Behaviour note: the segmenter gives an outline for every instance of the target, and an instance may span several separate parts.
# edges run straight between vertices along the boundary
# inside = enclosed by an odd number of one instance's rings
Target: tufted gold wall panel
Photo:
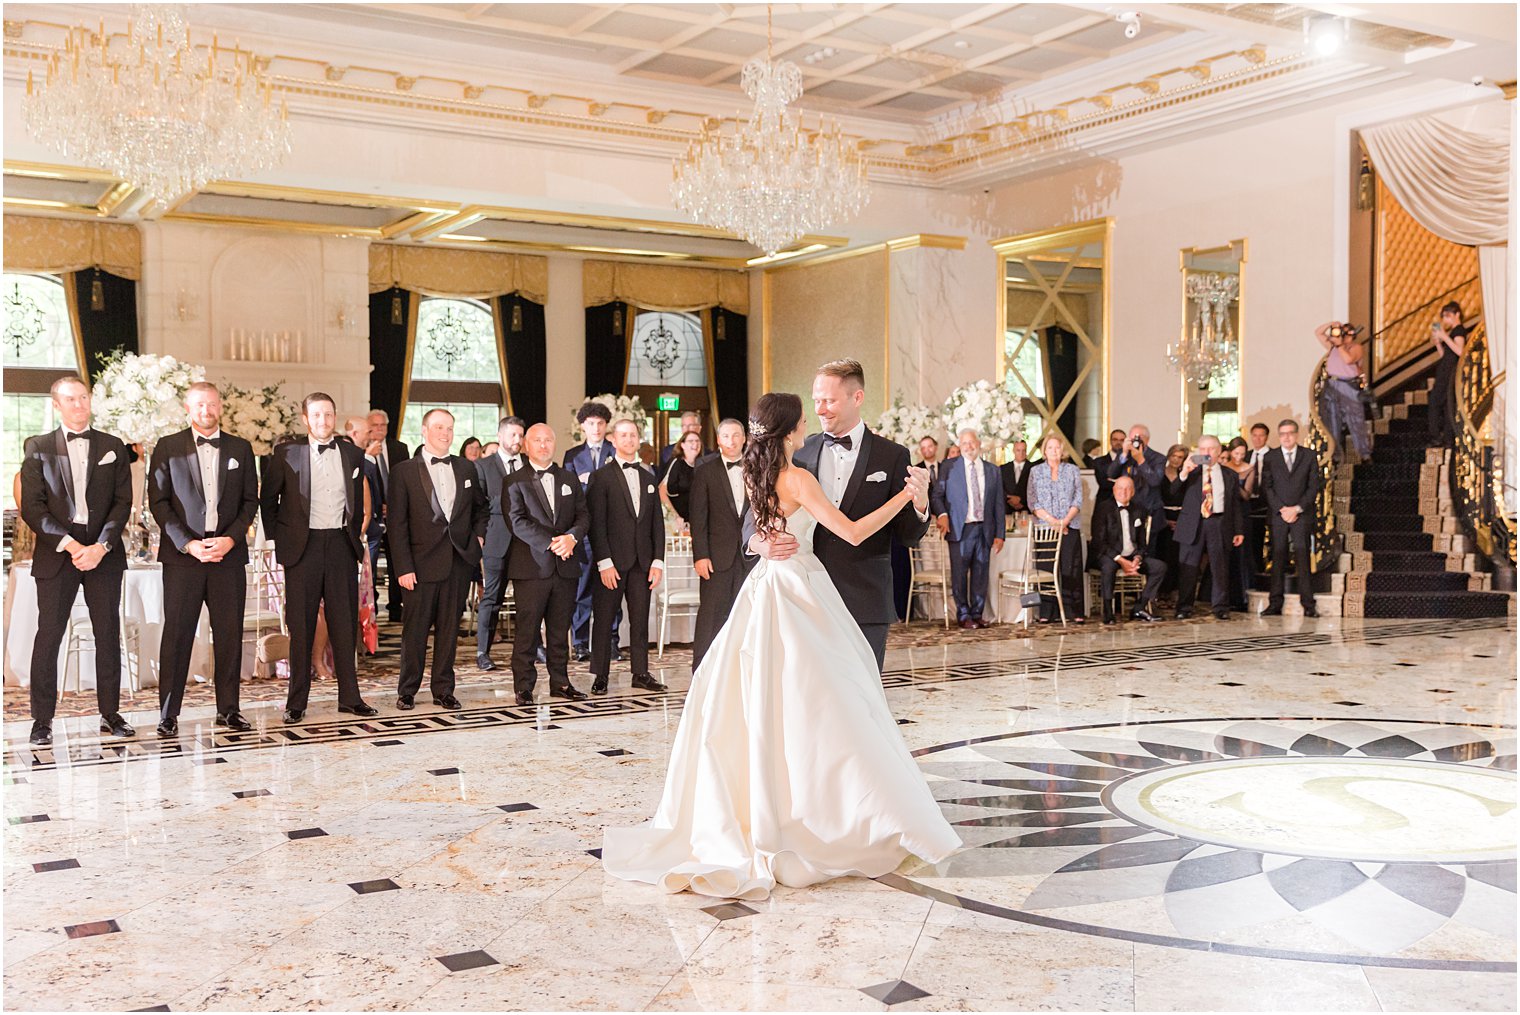
[[[1374,331],[1378,331],[1404,315],[1479,274],[1477,248],[1449,242],[1425,229],[1404,209],[1379,179],[1377,185],[1376,290]],[[1428,313],[1417,314],[1391,329],[1376,344],[1374,364],[1379,367],[1394,361],[1429,341],[1429,326],[1436,316],[1436,307]],[[1481,288],[1476,280],[1454,295],[1469,320],[1481,310]]]

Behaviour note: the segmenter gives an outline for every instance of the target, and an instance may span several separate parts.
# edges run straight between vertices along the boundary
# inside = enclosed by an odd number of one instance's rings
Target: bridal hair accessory
[[[754,437],[763,437],[767,435],[768,429],[765,425],[752,419],[749,422],[750,434]]]

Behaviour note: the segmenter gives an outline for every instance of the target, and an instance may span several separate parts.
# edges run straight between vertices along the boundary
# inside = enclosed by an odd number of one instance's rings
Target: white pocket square
[[[867,482],[884,482],[888,475],[883,471],[878,471],[867,476]]]
[[[581,473],[578,477],[580,482],[584,485],[586,484],[589,478],[589,473]]]
[[[648,485],[646,492],[653,493],[655,489],[653,485]]]
[[[359,469],[356,467],[351,475],[351,478],[358,478],[359,474]],[[234,463],[228,467],[235,466],[235,461]]]
[[[571,496],[572,492],[570,487],[566,484],[562,484],[561,491],[561,496]]]
[[[464,485],[466,489],[471,488],[472,484],[472,480],[467,479]],[[357,469],[355,474],[357,475]]]
[[[116,461],[116,456],[114,450],[106,452],[106,455],[101,458],[97,464],[100,465],[105,465],[110,464]]]
[[[229,471],[235,470],[239,468],[239,462],[235,459],[229,459],[227,467]]]

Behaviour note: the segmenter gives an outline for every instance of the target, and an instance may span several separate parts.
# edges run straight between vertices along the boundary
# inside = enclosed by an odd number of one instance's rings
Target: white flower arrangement
[[[637,396],[616,395],[605,393],[587,398],[576,409],[593,402],[600,403],[610,410],[612,424],[624,420],[631,420],[637,424],[643,437],[647,439],[649,432],[649,417]],[[579,422],[574,422],[571,431],[571,438],[577,441],[584,441],[584,432]]]
[[[222,389],[223,413],[220,426],[224,432],[244,438],[251,443],[254,454],[261,457],[271,453],[275,444],[287,435],[300,432],[298,406],[282,395],[278,383],[254,390],[249,390],[229,385]]]
[[[130,353],[118,350],[108,358],[93,387],[92,404],[95,426],[131,444],[151,445],[163,437],[188,425],[183,404],[185,392],[191,384],[205,379],[205,367],[184,363],[170,356]]]
[[[944,416],[952,441],[960,431],[969,427],[977,430],[982,439],[996,446],[1005,446],[1021,437],[1024,417],[1020,398],[1004,386],[997,385],[984,379],[955,389],[947,399],[944,408]]]
[[[931,436],[942,443],[945,437],[946,423],[942,408],[918,404],[905,404],[900,393],[895,396],[890,408],[879,417],[874,431],[894,442],[915,450],[919,441],[926,436]]]

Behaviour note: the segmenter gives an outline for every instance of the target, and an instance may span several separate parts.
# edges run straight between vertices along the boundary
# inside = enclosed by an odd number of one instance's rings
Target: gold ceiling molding
[[[649,310],[673,312],[690,312],[713,306],[720,306],[732,312],[747,315],[749,311],[749,278],[745,272],[666,265],[633,264],[588,259],[583,265],[584,302],[587,307],[614,302],[624,302]]]
[[[501,252],[379,243],[371,243],[369,250],[369,288],[371,293],[397,287],[431,296],[448,296],[482,299],[514,293],[539,304],[547,303],[548,281],[548,263],[546,257]]]
[[[967,242],[965,237],[931,234],[915,234],[861,247],[837,251],[808,259],[797,263],[764,269],[766,274],[779,273],[804,269],[867,255],[883,253],[896,253],[918,248],[934,248],[956,250],[964,250]]]
[[[82,204],[65,201],[28,198],[11,195],[4,196],[4,205],[26,212],[49,214],[81,215],[102,218],[110,217],[136,191],[135,187],[106,172],[92,169],[83,169],[15,160],[5,160],[4,173],[9,176],[101,183],[104,188],[100,197],[92,204]]]
[[[138,229],[131,225],[38,216],[5,214],[3,218],[4,268],[10,270],[59,274],[97,267],[114,275],[135,280],[141,277],[141,237]]]

